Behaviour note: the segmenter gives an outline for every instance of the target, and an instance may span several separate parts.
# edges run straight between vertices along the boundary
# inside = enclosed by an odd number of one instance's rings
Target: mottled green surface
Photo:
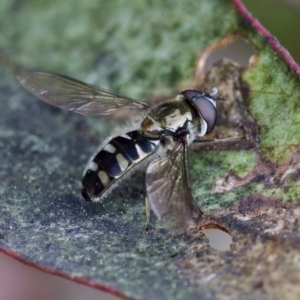
[[[222,194],[217,194],[212,190],[214,184],[218,178],[223,177],[230,173],[234,173],[240,176],[245,176],[253,167],[255,163],[255,157],[253,151],[223,151],[221,152],[213,151],[192,154],[190,158],[191,172],[191,179],[194,195],[197,199],[201,207],[205,208],[205,210],[213,211],[222,207],[231,205],[237,203],[239,196],[237,196],[241,193],[245,196],[249,193],[247,188],[242,188],[241,191],[234,190],[233,193],[229,192]]]
[[[0,46],[7,49],[12,56],[27,66],[63,73],[83,79],[87,79],[101,86],[117,90],[136,98],[178,90],[184,81],[189,81],[193,76],[197,52],[213,40],[228,33],[234,28],[235,18],[228,2],[216,1],[197,1],[193,0],[183,1],[153,1],[149,2],[133,0],[96,1],[92,0],[83,1],[75,1],[73,5],[56,0],[52,1],[19,1],[2,0],[0,6],[0,25],[2,29]]]
[[[295,75],[289,71],[288,66],[284,65],[272,51],[266,49],[265,51],[261,52],[257,63],[254,68],[247,71],[244,77],[247,82],[250,86],[254,87],[249,99],[250,106],[250,110],[257,121],[261,131],[261,150],[263,154],[275,162],[282,163],[287,161],[295,149],[300,139],[300,114],[296,112],[300,111],[300,92],[298,79],[295,82]]]
[[[299,203],[297,178],[282,182],[269,169],[259,169],[261,156],[275,162],[285,162],[293,155],[290,145],[298,142],[297,104],[299,83],[277,56],[269,50],[264,41],[254,35],[250,36],[257,48],[260,58],[257,65],[244,76],[250,86],[250,109],[259,126],[262,149],[258,147],[255,155],[253,150],[196,152],[191,155],[191,183],[196,199],[205,211],[214,212],[219,223],[231,231],[235,245],[231,250],[219,252],[209,247],[206,237],[194,227],[183,236],[172,236],[152,217],[152,229],[146,235],[143,230],[145,220],[143,180],[143,173],[139,172],[124,182],[102,203],[86,203],[80,196],[81,173],[87,160],[97,146],[114,128],[114,120],[90,118],[69,114],[38,101],[21,89],[16,82],[1,71],[0,78],[0,197],[1,205],[0,232],[6,236],[0,240],[2,250],[11,251],[26,261],[73,279],[86,280],[91,285],[116,290],[125,296],[139,299],[270,299],[282,294],[293,279],[292,297],[299,292],[299,239],[299,210],[296,204],[287,204],[282,201]],[[237,18],[229,3],[223,0],[154,1],[145,3],[138,1],[78,1],[71,5],[66,2],[52,1],[13,1],[3,0],[0,5],[1,46],[17,61],[28,66],[62,73],[106,87],[132,97],[144,99],[157,95],[174,95],[193,79],[197,55],[201,49],[236,29]],[[230,174],[232,188],[223,193],[216,192],[215,188],[222,185],[216,182]],[[297,173],[297,164],[291,164],[293,173]],[[285,150],[275,150],[281,142]],[[259,177],[264,171],[269,172],[265,177]],[[268,90],[272,95],[258,92]],[[242,182],[253,171],[253,176]]]

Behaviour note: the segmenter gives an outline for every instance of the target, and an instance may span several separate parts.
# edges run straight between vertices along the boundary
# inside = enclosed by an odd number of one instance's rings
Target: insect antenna
[[[217,87],[213,87],[210,92],[209,94],[208,92],[209,95],[213,97],[214,96],[218,93],[218,89]],[[221,101],[224,101],[226,98],[226,96],[221,96],[216,98],[214,97],[215,100]]]

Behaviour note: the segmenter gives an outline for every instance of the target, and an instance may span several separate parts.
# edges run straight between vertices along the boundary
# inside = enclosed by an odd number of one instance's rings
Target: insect
[[[19,72],[18,79],[25,88],[39,98],[50,104],[85,115],[109,115],[122,108],[136,109],[142,111],[144,116],[138,124],[136,129],[112,138],[97,150],[87,164],[82,181],[82,194],[86,201],[98,201],[106,196],[126,174],[139,164],[143,162],[148,162],[146,173],[146,198],[147,222],[151,209],[158,218],[162,218],[168,228],[177,233],[183,232],[195,212],[199,215],[203,213],[193,198],[188,177],[188,147],[191,143],[207,134],[214,128],[216,121],[216,99],[212,96],[218,91],[214,88],[210,94],[192,90],[185,90],[171,100],[150,108],[147,104],[129,98],[116,95],[108,91],[79,81],[69,77],[51,73],[41,72],[24,72]]]

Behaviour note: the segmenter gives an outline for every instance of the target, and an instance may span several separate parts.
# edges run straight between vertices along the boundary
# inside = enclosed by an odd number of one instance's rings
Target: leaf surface
[[[196,227],[189,228],[185,235],[174,236],[162,228],[157,220],[151,219],[152,228],[148,233],[144,232],[145,217],[143,179],[144,172],[139,171],[123,183],[101,203],[86,203],[80,196],[81,173],[89,157],[100,142],[110,134],[116,125],[113,119],[89,118],[65,113],[37,100],[28,94],[1,70],[0,109],[1,162],[0,173],[0,244],[1,250],[25,262],[47,271],[87,285],[106,290],[126,298],[141,299],[294,299],[300,294],[299,265],[299,142],[300,138],[299,103],[299,67],[271,36],[248,14],[239,1],[207,0],[166,1],[149,4],[124,1],[85,1],[70,8],[67,4],[57,1],[43,1],[43,6],[34,1],[26,2],[18,10],[11,6],[10,1],[3,1],[0,22],[1,28],[8,28],[2,35],[2,47],[21,63],[65,74],[115,91],[130,97],[143,100],[174,95],[188,87],[211,89],[215,84],[226,99],[219,107],[219,124],[214,137],[224,137],[237,134],[245,137],[240,141],[217,144],[208,150],[204,147],[190,154],[190,174],[193,193],[202,210],[206,212],[203,223],[216,223],[230,232],[234,244],[228,251],[218,251],[210,247],[206,236]],[[206,72],[199,66],[205,52],[200,55],[195,77],[193,77],[199,51],[236,32],[249,41],[255,49],[255,56],[249,69],[225,60],[214,65]],[[18,20],[12,25],[11,19]]]

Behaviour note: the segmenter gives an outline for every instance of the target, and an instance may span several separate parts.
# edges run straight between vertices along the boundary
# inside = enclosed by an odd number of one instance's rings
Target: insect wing
[[[166,157],[154,159],[148,166],[146,174],[146,189],[150,207],[157,217],[162,219],[168,229],[177,234],[183,233],[195,211],[197,212],[199,217],[202,213],[192,195],[188,180],[187,159],[187,146],[185,140],[184,142],[177,143],[173,150],[167,153]]]
[[[69,77],[52,73],[40,72],[34,72],[20,71],[17,76],[18,79],[23,86],[30,92],[39,98],[52,105],[66,109],[85,115],[108,115],[113,113],[120,107],[126,108],[147,109],[148,105],[144,103],[128,98],[116,95],[106,90],[90,85]]]

